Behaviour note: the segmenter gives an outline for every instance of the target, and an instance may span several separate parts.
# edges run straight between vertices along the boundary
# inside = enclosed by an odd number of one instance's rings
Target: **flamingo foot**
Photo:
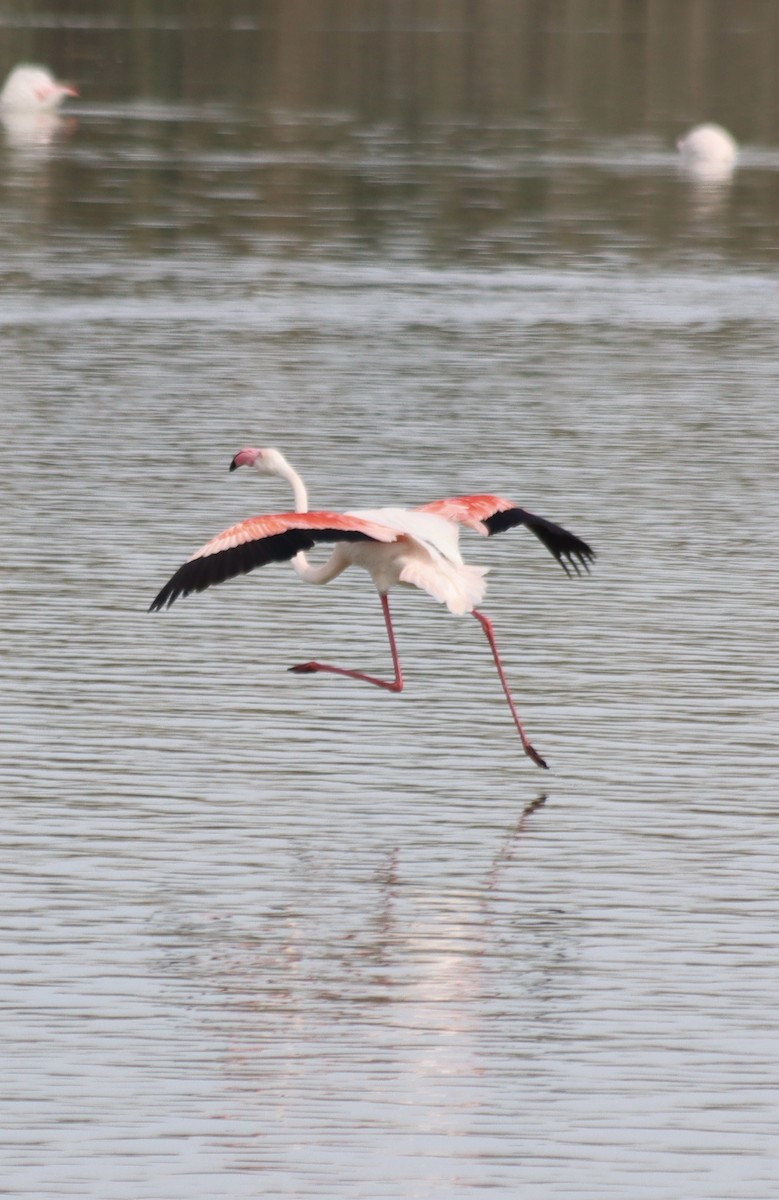
[[[523,747],[528,757],[538,766],[543,769],[548,770],[549,768],[548,764],[529,742],[524,742]]]

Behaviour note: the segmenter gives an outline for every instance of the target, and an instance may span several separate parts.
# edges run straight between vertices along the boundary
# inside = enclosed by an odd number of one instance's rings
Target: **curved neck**
[[[294,570],[302,580],[312,583],[326,583],[343,569],[334,570],[335,564],[333,555],[327,563],[317,567],[309,563],[305,553],[301,550],[291,560]],[[278,467],[278,474],[288,482],[292,488],[296,512],[303,513],[309,511],[307,490],[301,477],[283,457]]]
[[[286,480],[292,488],[296,512],[304,512],[308,511],[308,499],[307,490],[301,477],[285,459],[282,460],[278,468],[278,474]]]

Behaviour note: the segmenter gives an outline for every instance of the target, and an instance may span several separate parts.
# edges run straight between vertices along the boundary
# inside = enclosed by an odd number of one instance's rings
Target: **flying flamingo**
[[[422,589],[457,615],[470,613],[478,620],[488,640],[502,687],[525,752],[542,769],[548,766],[526,736],[507,681],[489,618],[476,607],[485,594],[487,568],[464,564],[458,548],[460,523],[487,537],[522,524],[537,536],[568,574],[586,572],[595,555],[589,545],[560,526],[493,495],[471,495],[439,500],[414,509],[388,508],[350,512],[309,511],[307,491],[302,479],[277,448],[244,448],[231,460],[230,471],[246,466],[287,480],[293,492],[296,511],[248,518],[212,538],[175,572],[150,605],[150,612],[168,607],[179,597],[201,590],[271,562],[290,560],[301,580],[325,585],[353,564],[367,570],[379,592],[395,674],[391,681],[358,671],[311,660],[288,669],[297,673],[328,672],[356,679],[399,693],[404,687],[387,594],[393,585],[402,584]],[[330,558],[319,567],[309,563],[304,552],[320,542],[336,543]]]

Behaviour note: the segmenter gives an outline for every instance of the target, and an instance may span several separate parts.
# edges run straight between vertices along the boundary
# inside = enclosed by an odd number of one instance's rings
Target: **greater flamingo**
[[[714,123],[704,123],[693,128],[677,141],[677,147],[683,169],[691,176],[702,181],[718,182],[727,180],[734,171],[738,155],[738,145],[730,133],[721,126]]]
[[[293,491],[296,511],[248,518],[212,538],[175,572],[150,605],[150,612],[168,607],[179,597],[209,587],[273,561],[291,560],[296,573],[306,582],[324,585],[353,564],[367,570],[379,592],[395,674],[394,679],[386,680],[361,672],[311,660],[288,669],[297,673],[328,672],[356,679],[399,693],[404,687],[387,594],[393,585],[405,584],[425,591],[455,614],[470,613],[478,620],[488,640],[502,687],[525,752],[542,769],[548,766],[526,736],[507,681],[489,618],[475,607],[485,594],[487,568],[464,564],[458,548],[460,523],[486,536],[523,524],[536,535],[570,576],[572,568],[579,575],[596,556],[589,545],[560,526],[535,515],[498,496],[478,494],[439,500],[414,509],[386,508],[349,512],[309,511],[307,491],[301,478],[277,448],[244,448],[231,460],[230,471],[246,466],[287,480]],[[309,563],[304,552],[319,542],[337,543],[329,559],[319,567]]]
[[[78,97],[78,91],[69,84],[58,82],[46,68],[29,64],[21,64],[12,70],[6,80],[0,94],[0,109],[8,111],[23,112],[54,112],[66,97]]]

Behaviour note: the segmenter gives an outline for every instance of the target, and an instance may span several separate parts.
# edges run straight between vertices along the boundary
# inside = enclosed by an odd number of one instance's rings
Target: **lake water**
[[[776,258],[778,148],[754,133],[731,183],[703,186],[680,175],[670,132],[690,111],[661,112],[655,130],[614,128],[619,101],[588,131],[560,109],[442,112],[430,101],[412,121],[398,98],[361,110],[352,93],[295,108],[282,87],[290,29],[267,51],[270,82],[246,104],[208,85],[208,28],[154,19],[126,29],[113,2],[99,15],[75,5],[61,24],[5,18],[3,46],[48,59],[83,89],[59,127],[7,131],[0,152],[1,787],[3,796],[0,971],[4,1032],[0,1193],[16,1197],[175,1200],[197,1196],[458,1200],[483,1194],[578,1200],[774,1200],[777,1193],[779,906],[777,902],[777,500],[779,285]],[[280,445],[308,481],[313,506],[354,508],[492,490],[573,529],[599,553],[592,575],[571,581],[521,529],[488,541],[463,534],[468,559],[492,567],[486,601],[525,725],[552,770],[541,773],[521,753],[481,630],[414,592],[392,598],[407,689],[398,697],[337,677],[288,675],[286,666],[313,657],[381,673],[390,667],[379,604],[367,576],[352,571],[325,589],[308,588],[280,564],[149,615],[146,607],[174,568],[211,535],[243,516],[290,506],[283,483],[226,468],[243,445]],[[559,25],[538,36],[563,57],[585,34]],[[265,25],[236,3],[230,19],[264,47]],[[348,21],[325,43],[347,59]],[[115,94],[94,64],[118,63]],[[196,45],[179,80],[175,50]],[[247,48],[235,79],[252,79]]]

